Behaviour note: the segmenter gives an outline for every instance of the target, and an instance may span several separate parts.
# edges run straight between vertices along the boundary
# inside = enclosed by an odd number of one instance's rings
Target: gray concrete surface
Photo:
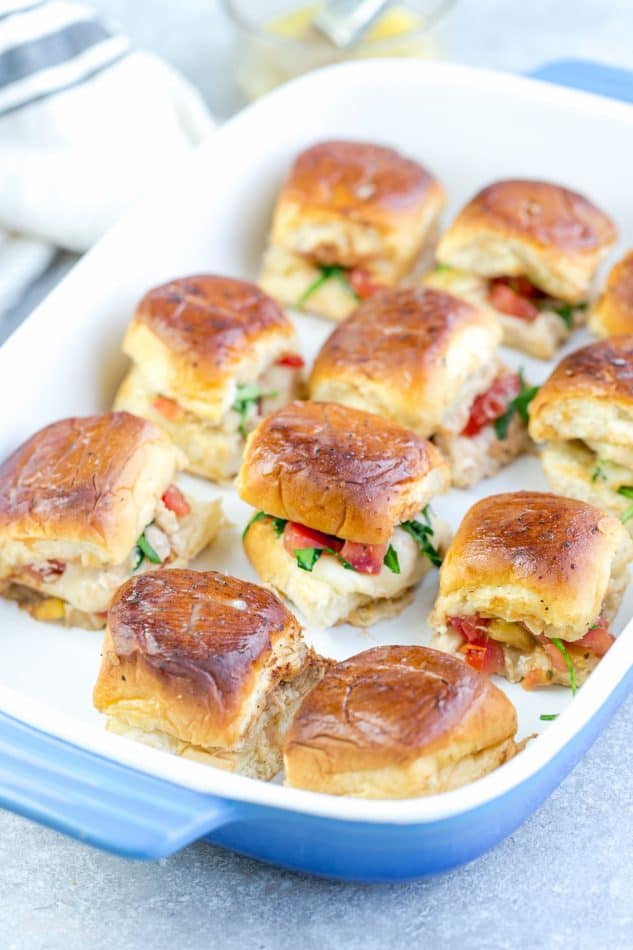
[[[145,950],[191,950],[231,947],[259,950],[414,947],[501,950],[519,948],[557,948],[631,950],[633,942],[633,697],[621,710],[581,764],[535,816],[494,851],[468,867],[434,880],[409,884],[367,887],[314,880],[272,869],[201,843],[157,864],[129,863],[91,850],[12,815],[0,811],[0,950]],[[628,0],[601,0],[521,3],[510,0],[461,0],[451,18],[452,54],[465,62],[522,71],[554,57],[575,55],[633,67],[633,4]],[[230,74],[230,34],[215,0],[97,0],[94,5],[119,20],[138,44],[163,54],[195,81],[218,116],[230,115],[242,102]],[[23,310],[37,298],[33,293]]]
[[[492,852],[467,867],[435,879],[407,884],[364,886],[316,880],[270,868],[200,842],[157,864],[130,863],[92,850],[14,816],[0,812],[0,947],[4,950],[111,950],[197,950],[232,947],[248,950],[312,950],[420,947],[429,950],[503,950],[553,948],[629,950],[633,945],[633,806],[631,752],[633,745],[633,696],[573,773],[530,820]]]

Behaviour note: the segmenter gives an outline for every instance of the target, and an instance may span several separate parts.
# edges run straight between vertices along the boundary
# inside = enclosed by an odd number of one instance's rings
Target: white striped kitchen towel
[[[48,264],[57,248],[80,252],[90,247],[136,198],[153,186],[168,169],[211,132],[215,125],[198,93],[184,78],[157,57],[131,49],[128,39],[98,18],[88,6],[63,0],[0,0],[0,315]]]

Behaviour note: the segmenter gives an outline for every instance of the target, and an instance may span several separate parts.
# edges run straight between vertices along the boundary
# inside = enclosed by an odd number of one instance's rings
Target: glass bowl
[[[437,58],[443,54],[437,26],[457,0],[413,0],[401,3],[393,3],[357,44],[342,51],[328,42],[311,24],[322,2],[303,0],[294,3],[281,0],[223,0],[224,6],[237,32],[236,80],[242,92],[250,99],[255,99],[276,86],[300,74],[343,60],[388,57],[416,57]]]

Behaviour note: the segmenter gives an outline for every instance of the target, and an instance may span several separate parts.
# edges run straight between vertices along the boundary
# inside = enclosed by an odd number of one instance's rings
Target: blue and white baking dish
[[[447,219],[468,195],[492,179],[507,176],[547,177],[588,193],[618,221],[624,246],[633,246],[633,191],[630,187],[633,113],[629,106],[545,83],[446,64],[377,61],[336,67],[296,80],[233,119],[150,200],[120,223],[79,265],[0,350],[1,457],[37,428],[56,418],[106,409],[125,365],[118,346],[135,302],[150,286],[174,276],[203,271],[250,277],[256,274],[276,189],[292,157],[308,143],[335,136],[389,143],[427,164],[444,182],[450,199]],[[541,732],[516,759],[470,786],[438,796],[394,802],[330,797],[248,779],[178,758],[107,733],[90,700],[98,666],[101,634],[36,623],[11,603],[0,601],[0,804],[116,854],[156,859],[200,837],[279,865],[333,877],[369,881],[407,879],[437,873],[472,860],[515,829],[538,806],[581,757],[633,685],[633,597],[629,593],[619,616],[617,642],[575,698],[562,688],[530,693],[501,682],[519,709],[520,735]],[[398,618],[361,632],[345,627],[309,636],[322,653],[340,658],[379,643],[424,643],[429,639],[425,619],[434,597],[436,578],[430,575],[414,603]],[[198,563],[255,580],[238,540],[248,512],[231,489],[222,490],[197,479],[185,479],[189,491],[206,496],[221,494],[232,526]],[[465,510],[481,495],[509,489],[546,487],[536,458],[525,458],[472,492],[453,492],[437,502],[436,510],[456,527]],[[301,315],[296,319],[306,355],[310,357],[332,326]],[[507,359],[538,383],[551,367],[509,354]],[[562,713],[555,722],[540,722],[542,713]]]

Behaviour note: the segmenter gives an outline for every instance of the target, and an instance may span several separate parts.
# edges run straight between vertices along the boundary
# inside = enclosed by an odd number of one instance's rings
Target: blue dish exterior
[[[552,761],[525,782],[491,802],[451,818],[427,823],[401,825],[347,822],[258,805],[231,801],[189,790],[122,765],[43,733],[6,715],[0,713],[0,805],[85,842],[126,857],[152,859],[166,856],[201,837],[230,849],[284,867],[326,877],[363,882],[410,880],[443,872],[473,860],[509,834],[537,808],[581,758],[633,687],[632,668],[587,725]]]
[[[534,78],[631,103],[633,103],[633,72],[627,70],[588,61],[570,59],[557,61],[547,64],[528,74]]]
[[[280,866],[321,876],[364,882],[409,880],[439,874],[475,859],[517,828],[546,799],[584,754],[633,687],[633,668],[574,740],[535,775],[493,801],[449,819],[411,825],[378,824],[347,822],[230,800],[194,792],[114,762],[56,738],[0,713],[0,805],[87,843],[129,858],[153,859],[170,854],[201,837],[235,851]],[[633,73],[576,60],[550,64],[531,74],[535,77],[633,102]]]

